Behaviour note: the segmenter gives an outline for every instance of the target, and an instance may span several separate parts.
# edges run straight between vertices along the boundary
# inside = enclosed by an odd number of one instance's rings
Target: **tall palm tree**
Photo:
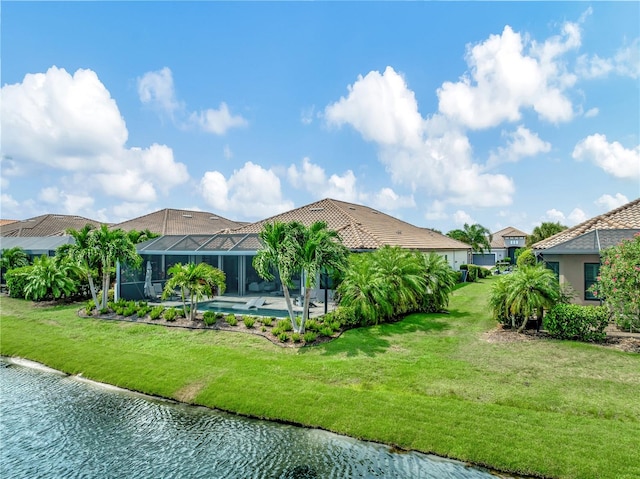
[[[474,252],[484,253],[485,250],[490,250],[491,246],[492,236],[489,230],[480,224],[476,224],[470,225],[465,223],[462,230],[458,229],[449,231],[446,235],[452,238],[463,242],[469,244]]]
[[[185,316],[195,321],[197,313],[197,307],[199,302],[205,297],[210,297],[224,293],[226,285],[224,272],[206,263],[202,262],[197,264],[192,263],[184,264],[178,263],[169,268],[168,272],[171,276],[165,285],[162,296],[165,299],[172,295],[173,291],[177,288],[181,289],[181,294]],[[188,294],[190,301],[190,305],[187,309],[186,298]]]
[[[423,310],[427,312],[436,312],[444,310],[448,306],[450,294],[457,281],[457,277],[456,273],[442,256],[432,252],[428,254],[423,254],[424,268],[424,272],[426,284],[424,299],[422,305]]]
[[[323,267],[328,270],[339,271],[344,270],[349,252],[342,242],[337,232],[329,229],[324,221],[314,222],[309,228],[303,228],[296,230],[300,256],[299,263],[303,273],[305,291],[303,305],[303,316],[297,332],[303,334],[305,330],[305,323],[308,316],[311,290],[316,286],[320,271]]]
[[[560,222],[544,222],[534,228],[532,234],[527,237],[526,245],[530,246],[536,243],[554,235],[568,228],[567,226],[561,225]]]
[[[289,289],[292,285],[292,276],[300,270],[299,259],[299,243],[296,238],[304,228],[302,224],[295,222],[286,223],[275,222],[265,224],[259,234],[262,246],[252,261],[252,265],[260,277],[268,281],[275,279],[274,271],[278,273],[281,282],[285,300],[294,331],[297,331],[298,327],[294,314]]]
[[[87,279],[92,297],[97,309],[101,308],[98,300],[96,287],[94,283],[94,276],[96,269],[98,256],[91,243],[91,234],[95,226],[89,223],[79,230],[68,229],[66,233],[74,238],[74,243],[61,246],[56,250],[56,256],[63,256],[76,261],[78,265],[83,272]]]
[[[105,225],[101,225],[99,229],[92,231],[90,236],[89,247],[96,256],[96,263],[99,273],[102,277],[102,297],[99,309],[106,308],[108,300],[108,292],[111,282],[111,274],[115,266],[118,262],[123,263],[129,263],[132,267],[137,267],[141,264],[142,259],[136,250],[135,246],[128,237],[126,233],[121,229],[111,230]]]

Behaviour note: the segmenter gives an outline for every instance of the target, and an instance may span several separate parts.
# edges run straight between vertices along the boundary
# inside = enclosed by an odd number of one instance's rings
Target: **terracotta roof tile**
[[[532,247],[537,250],[547,249],[566,242],[591,231],[598,230],[628,229],[630,230],[640,228],[640,197],[607,213],[597,216],[575,226],[567,229],[534,244]]]
[[[116,224],[111,227],[115,229],[119,228],[125,231],[136,230],[140,231],[148,229],[151,232],[163,235],[211,234],[215,234],[223,230],[235,228],[243,224],[225,218],[213,213],[200,211],[195,211],[175,209],[164,209],[158,211]]]
[[[9,237],[33,237],[62,236],[66,235],[66,229],[80,229],[88,223],[93,225],[99,227],[101,223],[97,221],[78,216],[66,215],[47,214],[0,226],[0,236]]]
[[[471,246],[425,228],[420,228],[366,206],[330,199],[324,199],[313,203],[309,204],[237,229],[232,232],[251,233],[259,233],[265,223],[297,221],[308,226],[317,221],[325,221],[329,229],[337,231],[345,244],[349,249],[376,249],[384,245],[399,246],[404,248],[428,251],[435,250],[467,250]]]
[[[492,234],[491,248],[505,248],[506,246],[504,238],[507,237],[527,237],[529,234],[525,233],[518,229],[513,227],[508,227]]]

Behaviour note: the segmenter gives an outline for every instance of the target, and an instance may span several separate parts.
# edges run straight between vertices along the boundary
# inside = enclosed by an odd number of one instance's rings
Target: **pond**
[[[244,478],[284,479],[405,478],[496,479],[489,472],[460,463],[418,453],[394,453],[386,446],[365,442],[323,431],[245,418],[208,409],[161,400],[68,376],[43,368],[2,358],[0,362],[0,435],[3,444],[0,450],[0,472],[3,477],[15,479],[56,478]]]

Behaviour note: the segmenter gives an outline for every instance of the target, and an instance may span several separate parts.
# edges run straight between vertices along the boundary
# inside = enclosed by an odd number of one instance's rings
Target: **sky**
[[[511,226],[528,233],[543,222],[557,222],[569,227],[640,197],[640,2],[25,2],[3,1],[1,5],[1,131],[0,218],[24,219],[43,214],[70,214],[115,223],[165,208],[208,211],[237,221],[256,221],[327,197],[367,205],[413,224],[445,232],[478,223],[492,232]]]

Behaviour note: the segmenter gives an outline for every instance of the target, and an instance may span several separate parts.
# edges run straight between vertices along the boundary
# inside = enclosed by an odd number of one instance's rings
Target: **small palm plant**
[[[171,277],[166,283],[162,295],[163,299],[170,297],[175,289],[180,289],[185,317],[195,320],[197,312],[197,305],[205,296],[210,297],[224,293],[226,286],[224,272],[206,263],[200,263],[196,264],[192,263],[185,264],[177,263],[167,270]],[[190,305],[187,306],[187,295],[190,300]]]

